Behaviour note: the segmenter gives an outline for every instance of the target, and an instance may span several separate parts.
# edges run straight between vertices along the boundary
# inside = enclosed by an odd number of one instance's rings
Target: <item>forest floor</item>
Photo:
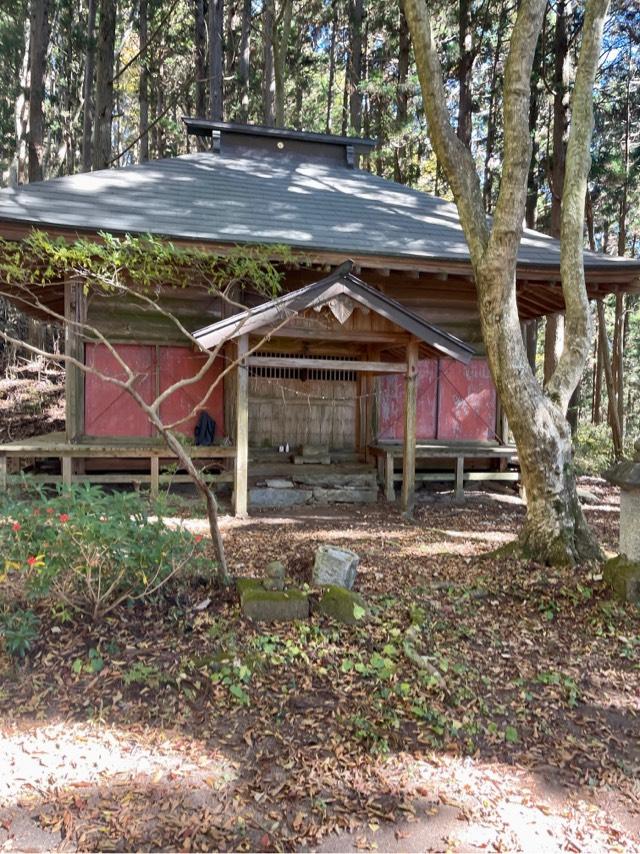
[[[615,605],[595,570],[554,571],[506,558],[482,557],[514,536],[524,511],[516,497],[476,494],[460,506],[443,496],[420,507],[412,524],[388,506],[300,510],[286,515],[261,514],[245,521],[223,520],[230,565],[237,574],[259,575],[269,560],[282,558],[293,580],[308,581],[315,547],[327,541],[356,550],[362,556],[356,586],[374,610],[366,626],[343,626],[314,613],[308,623],[259,625],[242,618],[235,596],[215,597],[196,582],[149,605],[125,609],[96,626],[59,620],[42,612],[43,636],[21,667],[0,657],[0,850],[395,850],[631,851],[640,849],[640,619],[638,611]],[[597,501],[586,510],[606,548],[616,548],[618,497],[599,480],[585,484]],[[403,652],[403,635],[412,623],[421,626],[423,649],[443,679],[415,669]],[[206,528],[195,512],[184,522],[196,532]]]
[[[22,360],[8,371],[0,381],[0,443],[13,442],[40,434],[64,429],[65,408],[64,393],[64,371],[52,363],[48,364],[38,360],[27,361]]]

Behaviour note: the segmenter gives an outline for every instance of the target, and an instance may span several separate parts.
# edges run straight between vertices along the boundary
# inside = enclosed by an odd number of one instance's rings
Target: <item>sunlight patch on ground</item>
[[[28,730],[0,731],[0,804],[14,802],[20,797],[59,788],[128,781],[147,777],[155,782],[163,778],[189,778],[205,776],[212,787],[224,786],[235,778],[237,772],[220,754],[210,752],[202,745],[180,738],[173,739],[156,732],[132,732],[112,726],[66,722],[33,727]]]

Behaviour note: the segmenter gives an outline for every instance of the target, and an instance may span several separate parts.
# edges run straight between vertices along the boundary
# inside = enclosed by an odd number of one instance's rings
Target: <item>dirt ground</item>
[[[98,626],[58,621],[53,613],[41,613],[44,636],[21,667],[0,656],[0,850],[434,850],[619,851],[640,849],[640,623],[638,611],[615,605],[593,567],[564,572],[485,555],[514,536],[524,512],[514,496],[475,494],[460,506],[443,494],[424,501],[411,523],[383,503],[368,508],[317,508],[224,522],[225,542],[234,573],[259,576],[268,561],[282,558],[293,582],[308,583],[315,548],[324,541],[353,548],[362,557],[356,585],[372,610],[365,625],[343,627],[316,613],[305,623],[256,625],[241,617],[235,596],[219,597],[200,578],[144,607],[125,608]],[[616,493],[593,479],[582,484],[592,495],[586,512],[606,548],[615,549],[618,513]],[[406,631],[418,626],[419,653],[428,657],[430,670],[419,670],[405,654]],[[195,512],[183,522],[198,533],[206,528]]]

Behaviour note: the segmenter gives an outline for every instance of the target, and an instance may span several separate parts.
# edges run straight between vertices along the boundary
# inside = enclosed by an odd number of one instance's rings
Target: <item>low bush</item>
[[[202,537],[195,537],[183,528],[168,528],[160,515],[150,517],[136,493],[107,493],[96,487],[85,485],[59,490],[52,496],[37,492],[19,500],[5,499],[0,509],[0,553],[4,560],[4,569],[0,568],[0,579],[6,590],[11,590],[14,603],[22,598],[30,601],[48,598],[55,607],[62,606],[98,620],[124,602],[152,596],[171,579],[188,570],[207,575],[211,575],[211,563],[205,554]]]
[[[574,441],[575,453],[575,463],[578,474],[584,475],[599,476],[614,463],[614,454],[610,428],[606,423],[598,424],[585,423],[579,425]]]

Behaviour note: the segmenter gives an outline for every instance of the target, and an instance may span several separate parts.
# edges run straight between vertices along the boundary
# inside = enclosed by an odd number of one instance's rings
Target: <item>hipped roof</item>
[[[350,169],[328,162],[314,162],[303,157],[261,152],[231,153],[202,152],[125,167],[63,177],[0,192],[0,233],[3,221],[44,228],[57,227],[78,232],[149,233],[175,239],[194,240],[225,245],[250,244],[287,244],[295,249],[351,257],[377,256],[389,261],[444,262],[469,267],[469,253],[455,205],[359,169]],[[559,270],[559,241],[534,231],[525,230],[518,256],[520,275],[530,269]],[[640,263],[585,252],[585,269],[590,271],[635,279],[640,272]]]
[[[226,341],[230,341],[244,334],[255,333],[283,323],[309,309],[324,306],[337,296],[346,296],[395,324],[401,329],[418,339],[426,350],[425,355],[450,357],[467,364],[474,355],[474,349],[464,342],[413,313],[400,303],[366,284],[352,273],[353,262],[347,260],[330,275],[316,282],[201,329],[193,334],[205,349],[211,349]]]

